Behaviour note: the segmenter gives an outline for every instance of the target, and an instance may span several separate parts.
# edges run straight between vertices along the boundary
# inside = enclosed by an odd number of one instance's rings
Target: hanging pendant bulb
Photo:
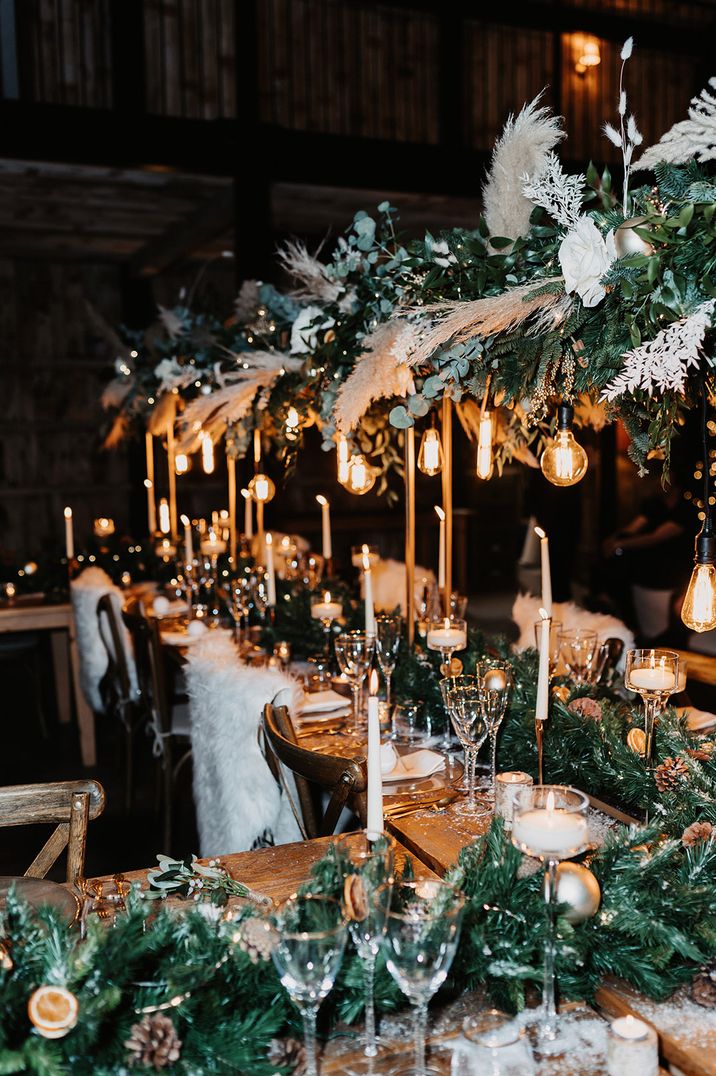
[[[359,495],[363,495],[369,492],[374,486],[376,479],[376,472],[367,462],[365,458],[362,454],[356,454],[351,457],[349,461],[348,478],[346,484],[346,488],[352,493]]]
[[[440,473],[443,467],[443,452],[441,440],[437,429],[433,425],[423,432],[417,462],[418,469],[423,473],[429,476],[434,476]]]
[[[558,429],[555,437],[547,446],[541,458],[540,465],[544,475],[554,486],[567,487],[576,484],[584,477],[588,467],[588,459],[585,450],[576,441],[572,432],[574,410],[572,406],[564,403],[559,405],[558,416]]]
[[[208,475],[212,474],[215,468],[214,453],[214,446],[211,437],[204,432],[201,436],[201,445],[202,465],[204,473]]]
[[[477,476],[483,480],[489,480],[492,476],[494,467],[493,450],[493,424],[491,411],[485,410],[481,415],[479,424],[476,468]]]
[[[338,434],[337,443],[337,476],[338,482],[344,486],[348,484],[350,467],[349,460],[349,448],[347,440],[343,434]]]
[[[249,492],[254,501],[258,503],[263,504],[273,499],[275,492],[275,485],[268,475],[261,473],[257,473],[250,481],[248,485]]]
[[[716,536],[714,532],[712,518],[708,458],[708,406],[707,389],[704,381],[702,385],[702,432],[704,459],[703,475],[704,481],[703,505],[704,511],[704,522],[695,542],[695,564],[682,607],[681,618],[686,627],[700,633],[716,628]]]

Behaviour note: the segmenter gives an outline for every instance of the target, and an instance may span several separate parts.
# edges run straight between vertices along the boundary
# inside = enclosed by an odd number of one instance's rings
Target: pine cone
[[[691,748],[687,749],[687,753],[691,758],[703,762],[711,760],[713,753],[713,744],[709,742],[701,743],[697,748]]]
[[[709,821],[697,821],[688,826],[684,831],[681,839],[684,846],[689,847],[708,840],[712,837],[714,827]]]
[[[658,789],[662,792],[667,792],[676,790],[681,781],[687,777],[688,773],[688,766],[684,759],[679,757],[667,757],[655,770],[654,778]]]
[[[269,923],[265,920],[258,917],[251,917],[244,920],[240,927],[239,948],[246,953],[253,964],[257,964],[259,961],[266,962],[270,959],[272,951],[275,945],[275,935]]]
[[[158,1071],[177,1061],[180,1056],[182,1043],[170,1018],[159,1013],[146,1016],[131,1028],[130,1038],[124,1043],[129,1055],[129,1065],[141,1065]]]
[[[302,1043],[296,1039],[288,1038],[286,1039],[272,1039],[270,1045],[268,1053],[268,1060],[277,1067],[287,1067],[292,1066],[293,1076],[301,1076],[306,1070],[306,1050]]]
[[[701,970],[697,975],[693,981],[691,989],[691,997],[697,1003],[703,1006],[712,1008],[716,1007],[716,963]]]
[[[602,719],[603,714],[602,707],[599,701],[585,696],[581,696],[571,701],[568,706],[568,710],[572,713],[587,719],[598,721]]]

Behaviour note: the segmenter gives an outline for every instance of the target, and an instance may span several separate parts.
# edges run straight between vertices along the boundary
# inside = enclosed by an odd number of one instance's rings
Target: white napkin
[[[154,600],[152,612],[155,618],[159,619],[178,615],[188,610],[188,603],[184,600],[179,599],[172,601],[163,596],[159,596]]]
[[[415,780],[428,777],[443,768],[445,761],[443,754],[426,749],[421,749],[409,754],[397,755],[393,768],[388,772],[382,771],[383,783],[389,783],[406,780]]]
[[[677,709],[678,716],[685,716],[688,729],[691,731],[698,731],[709,728],[716,725],[716,714],[705,711],[699,710],[693,707],[682,707]]]
[[[328,713],[338,709],[344,709],[350,706],[350,700],[335,691],[330,689],[313,693],[306,693],[298,709],[299,715]]]
[[[163,630],[161,633],[161,641],[169,645],[180,646],[185,646],[190,645],[200,639],[205,639],[209,633],[209,629],[200,621],[191,621],[186,632],[174,631],[167,631]],[[211,629],[211,636],[223,636],[231,634],[231,629],[223,628]]]

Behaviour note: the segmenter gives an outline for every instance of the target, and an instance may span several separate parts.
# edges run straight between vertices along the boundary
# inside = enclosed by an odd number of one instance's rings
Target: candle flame
[[[365,573],[370,572],[370,557],[366,551],[368,547],[364,546],[363,564],[363,568]]]
[[[241,493],[242,497],[246,500],[250,500],[251,498],[251,494],[249,490],[245,488],[241,488]]]
[[[546,804],[546,808],[549,813],[553,813],[555,808],[555,799],[554,792],[550,790],[547,796]]]
[[[434,508],[436,513],[441,521],[445,521],[446,516],[444,511],[441,507],[436,505]]]
[[[68,506],[64,508],[64,518],[68,520],[73,518],[72,517],[73,515],[72,508]]]
[[[188,517],[184,514],[182,514],[180,518],[183,525],[186,527],[190,526],[190,521]]]
[[[374,668],[371,672],[369,682],[369,692],[371,696],[377,695],[379,686],[379,682],[377,673]]]
[[[272,545],[273,541],[273,537],[271,532],[267,532],[265,536],[265,541],[268,546]]]
[[[330,604],[331,602],[331,592],[329,591],[325,591],[324,594],[324,603],[326,604]]]
[[[540,540],[545,540],[547,537],[546,532],[539,526],[534,526],[534,532]]]
[[[145,488],[150,489],[154,488],[153,487],[153,482],[149,479],[148,478],[144,480],[144,484]]]
[[[327,506],[328,502],[327,498],[322,494],[316,494],[316,501],[322,506]]]
[[[539,612],[540,617],[542,621],[551,620],[550,614],[543,608],[540,607]]]

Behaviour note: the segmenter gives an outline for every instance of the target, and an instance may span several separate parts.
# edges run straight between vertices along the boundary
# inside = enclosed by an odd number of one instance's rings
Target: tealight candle
[[[483,685],[486,691],[501,691],[505,689],[507,685],[506,675],[502,669],[493,669],[486,672],[483,678]]]
[[[609,1076],[654,1076],[658,1071],[658,1046],[656,1032],[649,1024],[630,1015],[614,1020],[611,1024],[608,1038],[607,1061]]]
[[[209,529],[207,538],[202,540],[200,544],[200,550],[202,554],[211,556],[223,554],[226,550],[226,542],[219,538],[213,528]]]
[[[632,687],[647,692],[662,693],[673,692],[676,686],[676,678],[673,670],[667,667],[657,665],[653,667],[644,667],[632,670],[629,679]]]
[[[467,632],[463,629],[450,626],[451,622],[448,618],[440,622],[441,627],[432,627],[427,634],[427,644],[430,649],[439,650],[460,650],[465,648],[467,644]]]
[[[115,525],[113,519],[106,517],[100,517],[94,520],[94,533],[96,537],[108,537],[115,533]]]
[[[325,591],[323,595],[323,601],[312,604],[311,609],[311,615],[313,619],[330,620],[338,619],[342,614],[342,603],[333,600],[330,591]]]
[[[526,853],[553,859],[567,858],[578,853],[588,841],[588,826],[586,817],[582,814],[553,807],[548,796],[547,806],[517,813],[513,820],[512,838]]]
[[[514,806],[516,802],[519,791],[533,784],[533,778],[524,771],[509,771],[496,774],[495,799],[495,814],[503,819],[507,826],[511,826],[513,817]]]

